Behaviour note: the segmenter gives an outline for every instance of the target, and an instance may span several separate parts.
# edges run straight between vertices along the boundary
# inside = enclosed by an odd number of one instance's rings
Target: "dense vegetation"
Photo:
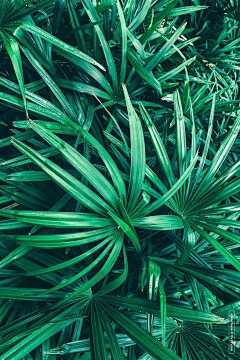
[[[239,71],[240,67],[240,3],[236,0],[103,0],[99,2],[88,0],[0,0],[0,122],[1,126],[0,153],[0,360],[72,360],[83,359],[144,360],[157,359],[170,360],[239,359],[240,326],[237,315],[240,311],[240,220],[240,159]],[[231,313],[235,322],[235,339],[229,340]]]

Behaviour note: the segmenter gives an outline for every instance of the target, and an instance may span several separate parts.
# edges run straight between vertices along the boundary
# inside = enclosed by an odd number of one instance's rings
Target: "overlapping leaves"
[[[239,358],[238,347],[234,354],[228,355],[228,312],[239,313],[239,150],[239,117],[238,82],[239,62],[238,58],[239,38],[236,14],[237,2],[198,5],[189,1],[131,2],[109,1],[96,4],[90,1],[4,1],[0,2],[0,33],[2,41],[0,86],[1,114],[2,123],[14,121],[15,129],[0,141],[1,152],[0,291],[1,304],[0,317],[0,359],[38,359],[48,357],[111,359],[203,359]],[[211,19],[211,12],[223,7],[226,17],[218,17],[216,28]],[[240,338],[236,323],[236,341]]]

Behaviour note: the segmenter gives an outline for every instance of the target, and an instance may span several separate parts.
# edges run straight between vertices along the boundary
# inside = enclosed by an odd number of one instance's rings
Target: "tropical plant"
[[[0,360],[109,359],[149,360],[154,359],[239,359],[239,298],[240,245],[239,151],[240,111],[239,100],[239,30],[237,18],[229,15],[223,2],[176,0],[107,1],[73,0],[44,1],[0,0],[0,112],[3,135],[0,141],[1,154],[0,163],[0,276]],[[232,1],[228,7],[237,9],[238,2]],[[212,11],[217,15],[217,22],[212,16]],[[218,10],[225,8],[220,17]]]

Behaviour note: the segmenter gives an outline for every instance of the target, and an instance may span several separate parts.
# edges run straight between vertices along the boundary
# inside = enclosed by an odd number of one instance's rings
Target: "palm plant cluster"
[[[83,359],[142,360],[159,359],[168,360],[239,359],[240,326],[238,316],[240,312],[240,220],[240,168],[239,151],[240,110],[239,99],[240,42],[239,15],[240,3],[236,0],[103,0],[99,2],[88,0],[0,0],[0,122],[1,126],[0,187],[0,360],[72,360]]]

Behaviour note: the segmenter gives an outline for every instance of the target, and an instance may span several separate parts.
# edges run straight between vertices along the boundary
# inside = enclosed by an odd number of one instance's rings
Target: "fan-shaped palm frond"
[[[0,1],[0,123],[6,133],[0,140],[0,304],[0,360],[80,359],[185,360],[239,358],[239,274],[240,266],[239,243],[239,132],[240,128],[239,101],[239,30],[236,10],[239,2],[187,1],[104,1],[97,3],[87,0],[29,1],[5,1]]]

